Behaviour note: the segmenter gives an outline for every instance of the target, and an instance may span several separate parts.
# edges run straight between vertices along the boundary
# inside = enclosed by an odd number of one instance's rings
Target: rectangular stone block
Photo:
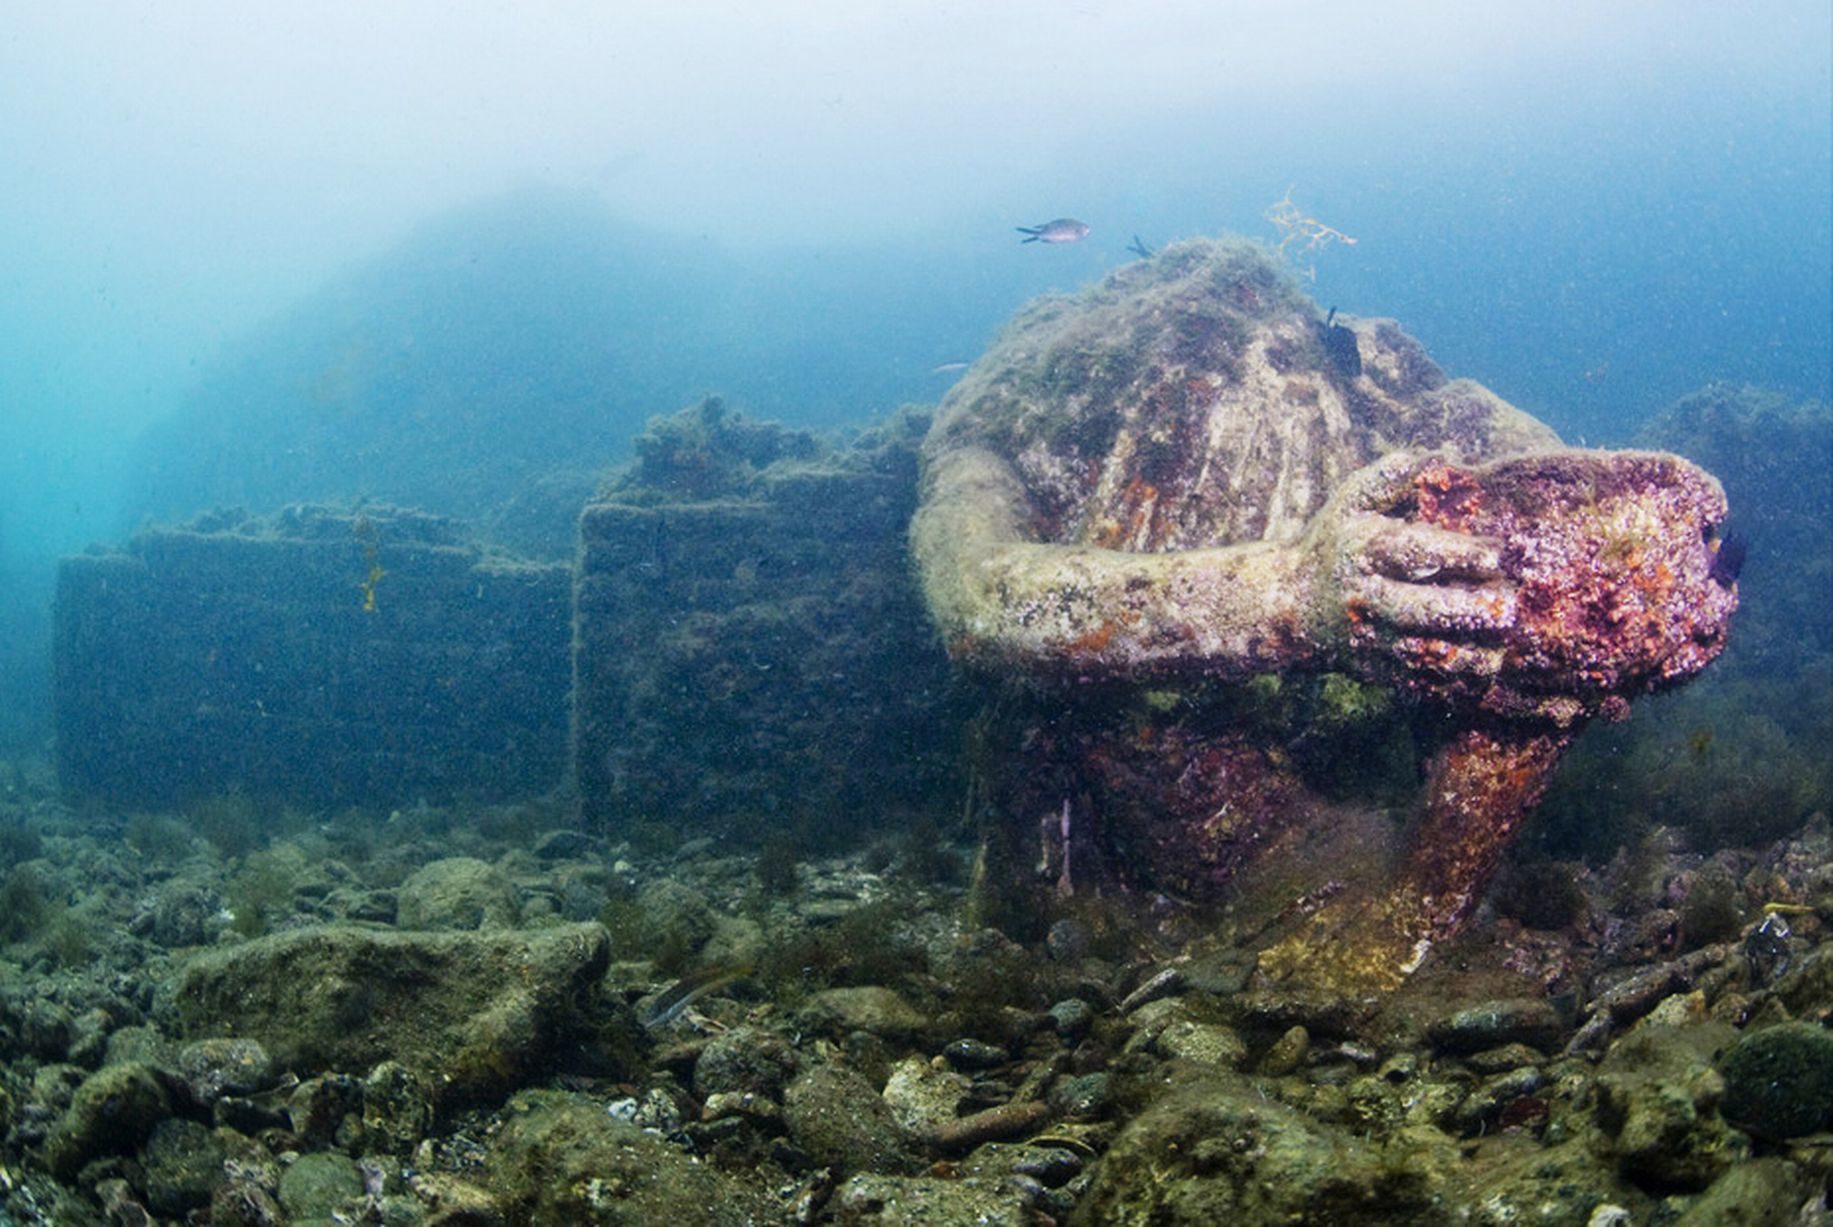
[[[59,773],[67,791],[130,806],[163,807],[227,791],[311,806],[509,798],[544,792],[560,782],[566,769],[570,569],[489,556],[447,520],[388,507],[349,511],[304,507],[259,520],[230,513],[137,534],[125,547],[66,559],[60,567],[54,619],[54,695]]]
[[[595,502],[582,514],[575,586],[574,760],[585,817],[613,829],[644,821],[713,835],[787,827],[819,840],[821,827],[876,822],[872,815],[957,806],[958,722],[944,713],[950,699],[949,667],[929,623],[905,555],[905,528],[915,500],[914,476],[838,465],[773,467],[750,498],[651,505]]]

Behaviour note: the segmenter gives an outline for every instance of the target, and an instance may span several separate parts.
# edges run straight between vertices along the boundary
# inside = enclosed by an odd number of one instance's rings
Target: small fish
[[[654,997],[639,1013],[639,1020],[645,1029],[654,1030],[673,1022],[694,1002],[707,994],[749,976],[753,969],[749,964],[714,964],[695,971],[679,979],[666,990]]]
[[[1034,227],[1016,227],[1017,232],[1028,235],[1022,243],[1039,242],[1053,244],[1065,244],[1080,241],[1090,233],[1091,227],[1081,221],[1070,218],[1058,218]]]
[[[1346,326],[1334,324],[1337,307],[1332,306],[1325,320],[1318,330],[1318,336],[1326,356],[1339,375],[1346,379],[1352,380],[1360,376],[1362,369],[1356,333]]]
[[[1127,249],[1143,259],[1149,259],[1154,255],[1154,251],[1142,242],[1137,234],[1133,234],[1132,240]]]
[[[1737,582],[1747,557],[1747,541],[1741,534],[1731,532],[1726,534],[1718,541],[1709,569],[1709,577],[1728,590]]]
[[[950,374],[958,373],[966,370],[969,363],[960,361],[939,364],[931,368],[929,373],[933,375]]]
[[[1791,934],[1789,925],[1778,913],[1770,912],[1746,937],[1744,947],[1754,981],[1760,985],[1778,977],[1788,968],[1792,953],[1788,940]]]

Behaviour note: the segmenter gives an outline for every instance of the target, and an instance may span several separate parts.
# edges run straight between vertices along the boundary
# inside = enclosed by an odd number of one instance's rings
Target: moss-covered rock
[[[489,1182],[510,1221],[537,1227],[581,1227],[585,1225],[648,1227],[655,1224],[693,1224],[717,1227],[775,1220],[774,1210],[758,1195],[638,1127],[612,1118],[596,1100],[559,1092],[539,1091],[520,1094],[509,1104],[507,1122],[498,1137],[487,1166]]]
[[[282,1173],[279,1185],[279,1196],[282,1206],[295,1222],[331,1221],[334,1211],[363,1194],[363,1179],[355,1161],[337,1152],[320,1152],[301,1156]]]
[[[397,922],[404,929],[471,929],[513,927],[519,919],[515,887],[500,870],[476,858],[454,857],[431,862],[413,873],[399,888]]]
[[[156,1124],[142,1154],[147,1207],[160,1214],[178,1218],[209,1203],[214,1189],[222,1180],[226,1150],[209,1128],[195,1121],[170,1117]]]
[[[1815,1180],[1796,1165],[1780,1158],[1763,1158],[1734,1167],[1690,1206],[1674,1227],[1789,1227],[1809,1221],[1805,1207],[1818,1202]]]
[[[1196,1083],[1159,1101],[1125,1128],[1096,1170],[1091,1190],[1078,1204],[1074,1222],[1092,1227],[1163,1227],[1223,1223],[1328,1223],[1345,1227],[1363,1224],[1434,1224],[1448,1221],[1429,1196],[1427,1174],[1403,1148],[1383,1149],[1347,1133],[1328,1130],[1287,1106],[1262,1098],[1247,1085],[1227,1080]]]
[[[913,1173],[920,1165],[911,1138],[903,1131],[883,1097],[859,1074],[843,1066],[829,1064],[807,1070],[790,1084],[785,1095],[784,1116],[794,1142],[820,1163],[833,1166],[843,1172]]]
[[[548,1069],[579,1046],[570,1042],[622,1011],[623,1006],[594,996],[608,961],[608,936],[598,924],[572,924],[531,932],[395,933],[339,925],[299,929],[195,957],[181,970],[161,1006],[172,1028],[187,1036],[231,1034],[259,1039],[280,1063],[304,1075],[329,1070],[362,1071],[393,1058],[438,1088],[440,1107],[499,1096]]]
[[[1727,1051],[1718,1065],[1726,1085],[1720,1111],[1727,1120],[1748,1132],[1772,1139],[1787,1139],[1816,1132],[1833,1119],[1833,1035],[1824,1028],[1807,1022],[1787,1022],[1748,1033]]]
[[[165,1079],[151,1067],[138,1063],[104,1067],[86,1079],[76,1090],[70,1104],[51,1131],[44,1148],[45,1165],[64,1182],[73,1179],[86,1163],[104,1156],[130,1153],[141,1147],[158,1123],[172,1114],[171,1098]]]
[[[1706,1188],[1746,1151],[1741,1138],[1724,1124],[1717,1110],[1725,1083],[1710,1064],[1711,1052],[1727,1038],[1728,1028],[1718,1024],[1675,1026],[1645,1023],[1613,1045],[1598,1073],[1598,1122],[1611,1141],[1623,1174],[1650,1191],[1696,1191]]]

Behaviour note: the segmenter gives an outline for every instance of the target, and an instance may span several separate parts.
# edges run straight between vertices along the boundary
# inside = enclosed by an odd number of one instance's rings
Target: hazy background
[[[1833,268],[1833,21],[1825,2],[1541,4],[1429,3],[804,3],[540,4],[0,3],[0,743],[42,739],[46,625],[55,557],[126,533],[149,511],[172,514],[240,493],[253,501],[348,463],[353,494],[382,480],[352,439],[375,439],[376,420],[409,421],[427,452],[514,420],[586,463],[614,456],[645,417],[714,390],[748,411],[821,426],[860,420],[946,389],[933,366],[972,359],[991,330],[1032,292],[1077,285],[1128,259],[1127,243],[1230,230],[1271,238],[1263,210],[1285,193],[1360,242],[1317,255],[1315,296],[1351,312],[1397,316],[1449,370],[1479,378],[1577,441],[1622,442],[1646,415],[1713,378],[1762,383],[1804,398],[1829,396]],[[1095,227],[1079,246],[1019,245],[1011,228],[1069,214]]]

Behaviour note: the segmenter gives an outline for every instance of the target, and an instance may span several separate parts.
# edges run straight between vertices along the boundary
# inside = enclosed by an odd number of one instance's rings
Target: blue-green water
[[[0,738],[43,742],[51,569],[56,556],[127,533],[148,514],[359,493],[422,502],[437,483],[460,514],[491,486],[464,467],[479,445],[522,472],[616,460],[644,419],[715,391],[754,415],[834,427],[937,398],[1003,319],[1035,292],[1072,288],[1131,258],[1128,245],[1229,230],[1274,239],[1265,211],[1284,195],[1351,238],[1297,260],[1320,303],[1398,319],[1451,372],[1479,379],[1577,442],[1620,443],[1662,406],[1714,379],[1763,385],[1796,399],[1828,399],[1833,357],[1833,18],[1818,0],[1748,6],[1660,3],[1573,7],[1302,4],[1013,4],[986,13],[937,5],[673,7],[660,19],[590,5],[529,16],[406,4],[379,15],[297,8],[45,6],[12,15],[0,55]],[[1014,229],[1066,214],[1094,228],[1076,245],[1020,244]]]

